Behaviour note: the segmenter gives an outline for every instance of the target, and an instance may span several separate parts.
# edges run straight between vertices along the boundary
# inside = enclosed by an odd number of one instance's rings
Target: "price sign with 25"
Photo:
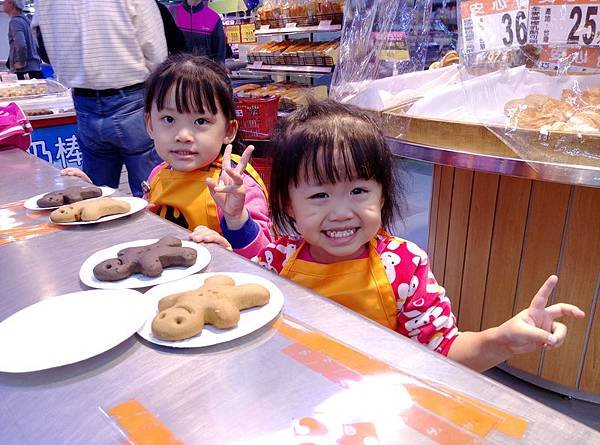
[[[528,0],[468,0],[461,2],[462,35],[463,41],[463,52],[468,54],[483,51],[495,50],[523,45],[527,44],[527,24]]]
[[[590,46],[600,46],[600,5],[598,0],[530,0],[529,34],[528,41],[532,44],[548,44],[553,45],[560,44]]]

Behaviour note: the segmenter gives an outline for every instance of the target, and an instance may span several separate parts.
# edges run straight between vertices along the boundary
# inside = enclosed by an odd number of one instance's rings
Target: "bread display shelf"
[[[317,66],[287,65],[269,65],[258,63],[247,64],[246,69],[252,71],[256,71],[275,72],[305,74],[323,75],[332,73],[334,68],[333,66]]]
[[[322,23],[315,26],[297,26],[278,28],[271,28],[267,25],[255,31],[255,36],[267,36],[286,35],[306,33],[314,33],[337,32],[342,30],[342,24],[332,24]]]
[[[483,171],[564,183],[600,187],[600,135],[581,135],[565,132],[553,132],[546,135],[536,130],[518,129],[513,132],[522,140],[526,141],[532,156],[526,160],[522,158],[497,136],[505,133],[504,126],[495,128],[478,123],[459,122],[404,115],[409,103],[380,113],[385,134],[394,141],[391,145],[396,148],[396,154],[420,160],[458,167],[471,168]],[[575,145],[581,152],[586,151],[594,156],[575,155],[553,150],[558,143]]]

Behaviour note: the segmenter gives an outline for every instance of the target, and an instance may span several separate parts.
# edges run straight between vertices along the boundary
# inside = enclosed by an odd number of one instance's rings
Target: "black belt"
[[[144,82],[140,82],[132,85],[126,86],[122,88],[116,89],[106,89],[100,90],[81,88],[73,88],[73,94],[81,96],[92,97],[103,97],[117,95],[122,92],[126,92],[143,88],[144,86]]]

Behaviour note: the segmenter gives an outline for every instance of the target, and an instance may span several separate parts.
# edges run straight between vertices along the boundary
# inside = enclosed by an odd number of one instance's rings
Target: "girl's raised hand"
[[[570,304],[560,303],[546,307],[549,298],[558,281],[557,276],[551,275],[533,298],[529,307],[498,327],[499,332],[503,345],[510,354],[517,354],[531,352],[541,347],[550,348],[557,348],[562,344],[566,336],[567,330],[565,325],[555,320],[563,316],[568,316],[582,319],[586,314],[576,306]]]
[[[191,240],[197,243],[212,243],[217,244],[229,250],[232,250],[232,246],[222,235],[215,231],[205,226],[200,225],[196,227],[190,235]]]
[[[248,218],[248,213],[245,207],[246,190],[243,181],[243,177],[244,171],[251,157],[254,147],[251,145],[245,149],[237,166],[233,168],[231,166],[231,156],[232,146],[228,145],[224,153],[222,163],[222,171],[217,185],[212,178],[207,178],[207,186],[215,202],[222,212],[229,229],[236,230],[243,226]]]

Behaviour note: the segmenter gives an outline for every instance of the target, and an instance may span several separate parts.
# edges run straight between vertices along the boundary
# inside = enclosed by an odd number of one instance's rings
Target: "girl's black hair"
[[[291,234],[296,233],[294,222],[287,212],[290,205],[289,187],[298,185],[301,178],[307,180],[312,176],[323,184],[336,183],[341,180],[357,178],[369,180],[373,179],[382,186],[382,226],[390,229],[395,217],[400,215],[400,206],[403,201],[403,191],[393,168],[393,157],[382,133],[373,119],[358,108],[328,100],[317,101],[311,98],[307,105],[280,121],[273,135],[273,163],[271,175],[270,208],[275,229],[282,234]]]
[[[150,115],[154,103],[159,111],[163,109],[167,98],[171,90],[174,89],[176,106],[179,113],[191,113],[195,112],[217,114],[220,109],[228,121],[236,119],[234,96],[230,78],[224,65],[217,63],[206,57],[183,53],[178,53],[169,57],[152,72],[146,81],[145,86],[144,110],[146,115]],[[234,148],[239,150],[240,146],[238,134],[232,144]]]

